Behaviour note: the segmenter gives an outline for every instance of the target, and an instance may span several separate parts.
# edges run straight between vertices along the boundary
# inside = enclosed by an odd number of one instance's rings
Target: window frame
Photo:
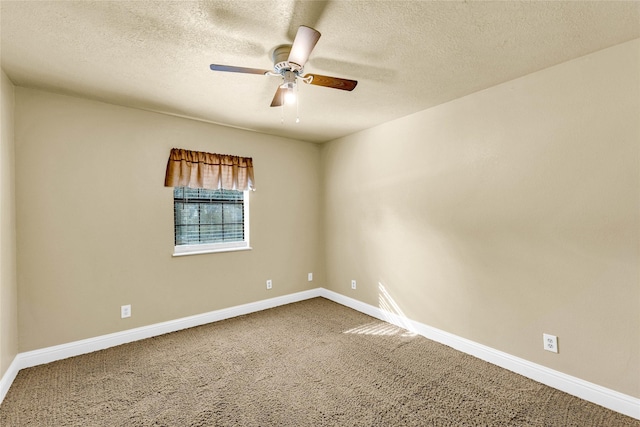
[[[243,215],[244,239],[239,241],[216,243],[209,243],[186,245],[175,245],[176,237],[175,213],[173,218],[174,257],[180,256],[228,252],[251,250],[250,241],[249,195],[251,191],[247,190],[243,192]],[[172,193],[172,206],[175,211],[175,198],[173,190]]]

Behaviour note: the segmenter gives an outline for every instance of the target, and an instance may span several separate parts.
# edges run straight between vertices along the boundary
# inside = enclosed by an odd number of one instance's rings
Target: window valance
[[[167,166],[164,186],[170,187],[181,187],[234,190],[243,191],[255,188],[252,158],[185,150],[173,148],[170,154]]]

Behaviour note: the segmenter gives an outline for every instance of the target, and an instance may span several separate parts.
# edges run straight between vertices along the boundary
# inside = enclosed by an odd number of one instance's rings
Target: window
[[[175,246],[174,255],[181,255],[225,251],[249,249],[248,204],[248,192],[218,189],[214,190],[198,188],[174,187],[174,214]]]
[[[174,187],[174,256],[214,252],[251,249],[249,245],[249,190],[254,190],[253,158],[202,152],[173,148],[168,159],[164,187]]]

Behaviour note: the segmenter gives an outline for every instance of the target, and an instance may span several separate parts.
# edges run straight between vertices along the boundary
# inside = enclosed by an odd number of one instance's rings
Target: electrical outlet
[[[351,289],[356,289],[356,280],[351,280]]]
[[[551,352],[558,353],[558,347],[557,336],[555,336],[547,334],[543,334],[544,349]]]
[[[270,279],[266,281],[266,288],[267,290],[272,289],[272,279],[271,281]]]
[[[131,317],[131,305],[125,305],[121,306],[121,318],[126,318]]]
[[[313,281],[313,273],[309,272],[311,273],[308,273],[308,280],[309,282]]]

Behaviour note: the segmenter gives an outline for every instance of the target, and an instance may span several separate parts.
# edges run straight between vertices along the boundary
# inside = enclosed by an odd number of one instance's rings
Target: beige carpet
[[[399,426],[640,426],[640,422],[553,389],[418,336],[412,336],[402,330],[321,298],[306,301],[117,347],[24,370],[19,373],[0,408],[0,426]]]

